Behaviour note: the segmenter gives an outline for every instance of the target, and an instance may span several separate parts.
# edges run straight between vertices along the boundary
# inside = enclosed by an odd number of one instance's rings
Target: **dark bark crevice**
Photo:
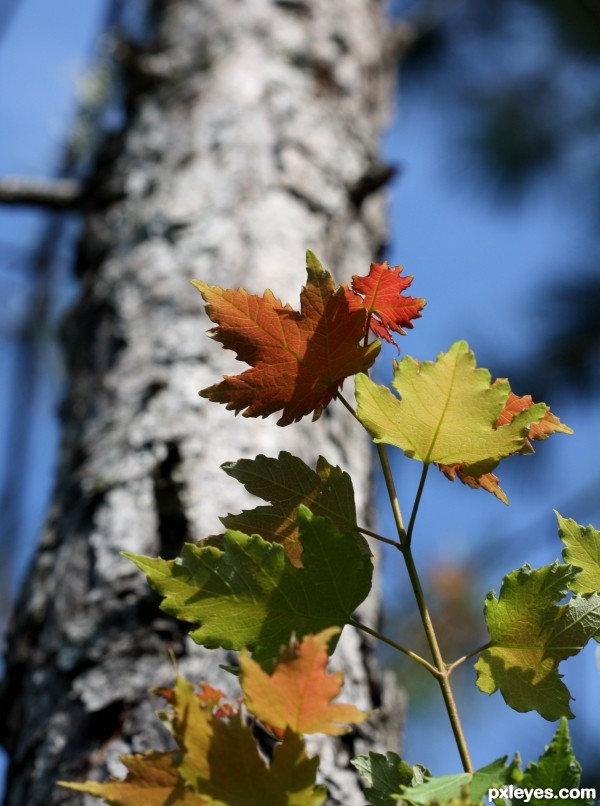
[[[160,543],[160,556],[166,559],[172,559],[180,555],[183,544],[191,540],[190,525],[186,515],[182,494],[185,488],[185,484],[181,477],[182,462],[179,445],[175,442],[171,442],[166,446],[167,452],[165,458],[156,465],[153,477],[153,486],[155,505],[158,517],[158,531]]]

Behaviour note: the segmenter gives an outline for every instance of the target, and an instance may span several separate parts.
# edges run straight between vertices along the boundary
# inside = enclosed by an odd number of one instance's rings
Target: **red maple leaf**
[[[252,295],[243,289],[224,289],[198,281],[194,281],[206,302],[207,315],[218,325],[211,332],[212,337],[228,349],[234,350],[238,359],[250,364],[251,368],[236,376],[225,376],[224,380],[202,391],[201,395],[213,401],[225,403],[228,408],[252,417],[265,417],[274,412],[283,411],[278,424],[284,426],[312,412],[314,420],[318,418],[346,377],[368,369],[373,363],[380,349],[377,343],[366,346],[359,344],[365,332],[365,310],[352,310],[343,287],[336,290],[330,274],[322,268],[318,260],[309,254],[307,261],[308,280],[300,295],[301,306],[300,313],[281,303],[268,289],[263,296]]]
[[[367,310],[367,326],[377,337],[397,345],[390,332],[391,330],[405,336],[404,328],[413,328],[412,320],[421,316],[420,312],[426,303],[424,299],[401,295],[412,284],[413,276],[400,277],[403,267],[400,265],[391,267],[386,262],[381,264],[371,263],[369,275],[365,277],[353,275],[351,289],[345,291],[351,310]]]

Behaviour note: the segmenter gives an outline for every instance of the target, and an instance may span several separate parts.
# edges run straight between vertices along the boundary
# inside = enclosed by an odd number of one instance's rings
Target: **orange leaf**
[[[163,806],[167,803],[177,806],[210,806],[213,802],[213,798],[194,793],[183,785],[174,762],[176,753],[170,752],[163,753],[151,751],[143,755],[122,755],[121,760],[129,772],[124,781],[114,780],[104,783],[89,781],[83,783],[59,782],[60,786],[87,793],[100,798],[113,806]]]
[[[360,723],[370,715],[352,705],[330,702],[340,694],[343,682],[343,674],[339,672],[328,674],[326,668],[328,660],[328,642],[339,630],[335,627],[323,631],[316,635],[306,635],[300,644],[295,639],[282,655],[272,675],[266,674],[245,650],[241,655],[241,683],[245,696],[248,710],[266,724],[280,730],[290,728],[297,733],[324,733],[332,735],[339,735],[350,731],[350,723]]]
[[[390,267],[386,262],[382,264],[372,263],[367,277],[353,276],[351,290],[345,292],[352,311],[363,309],[367,311],[369,327],[377,337],[396,344],[390,333],[392,331],[405,335],[404,327],[413,328],[412,320],[421,316],[420,311],[426,304],[424,299],[403,296],[402,292],[412,284],[413,276],[400,277],[403,267],[399,265]]]
[[[218,704],[223,699],[226,697],[225,693],[220,690],[213,687],[206,682],[202,682],[199,687],[197,694],[198,699],[202,702],[213,706]]]
[[[345,378],[367,369],[372,365],[380,349],[379,343],[361,347],[360,341],[364,333],[366,314],[364,310],[352,311],[343,288],[336,289],[332,278],[312,254],[307,254],[307,283],[300,295],[301,309],[298,313],[288,305],[283,305],[268,289],[262,297],[250,294],[244,289],[235,290],[212,287],[201,281],[193,281],[207,303],[207,314],[218,326],[211,331],[212,337],[228,349],[234,350],[238,359],[250,364],[251,368],[237,376],[226,376],[223,381],[202,391],[201,395],[213,401],[225,403],[229,409],[254,417],[265,417],[275,412],[282,411],[278,424],[284,426],[312,412],[316,420],[334,396]]]

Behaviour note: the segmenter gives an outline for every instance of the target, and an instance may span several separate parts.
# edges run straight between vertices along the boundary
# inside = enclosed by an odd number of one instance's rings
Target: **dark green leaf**
[[[190,635],[196,642],[205,646],[239,650],[246,646],[263,667],[270,668],[282,645],[287,645],[293,633],[298,638],[334,626],[343,627],[359,604],[366,598],[371,586],[372,558],[365,541],[355,533],[343,533],[327,519],[314,516],[306,507],[300,506],[298,513],[302,549],[302,568],[293,566],[281,545],[269,542],[257,535],[249,536],[239,532],[226,532],[223,551],[213,546],[200,547],[190,544],[184,546],[182,557],[172,561],[126,554],[147,576],[152,587],[165,598],[161,606],[167,612],[183,620],[199,625]]]

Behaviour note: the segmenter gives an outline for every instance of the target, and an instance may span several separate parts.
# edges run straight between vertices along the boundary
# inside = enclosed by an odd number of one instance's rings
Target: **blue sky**
[[[497,208],[476,190],[475,176],[457,177],[449,166],[452,126],[432,95],[413,92],[400,96],[400,105],[383,147],[388,158],[404,167],[392,193],[392,240],[387,260],[404,264],[406,273],[415,275],[411,292],[428,300],[422,318],[401,342],[402,351],[422,360],[432,360],[458,339],[467,339],[480,364],[494,370],[489,361],[507,360],[508,364],[527,358],[532,340],[539,339],[543,314],[542,293],[586,235],[577,219],[567,192],[548,183],[515,209]],[[488,494],[448,482],[441,474],[430,472],[415,530],[415,552],[423,567],[429,561],[452,562],[492,540],[500,540],[503,549],[497,565],[477,581],[480,602],[491,587],[499,591],[502,576],[526,562],[536,566],[552,562],[560,553],[554,509],[587,525],[591,512],[580,503],[577,512],[568,507],[586,481],[586,469],[594,468],[599,439],[594,400],[563,400],[552,409],[575,430],[575,436],[558,435],[536,447],[536,456],[512,458],[514,471],[498,468],[511,504],[508,508]],[[525,760],[536,758],[556,728],[536,714],[517,714],[505,706],[498,692],[490,698],[471,688],[463,704],[465,727],[476,765],[482,765],[499,756],[519,750]],[[570,725],[581,754],[598,742],[597,714],[600,688],[594,645],[561,666],[576,702],[572,705],[578,719]],[[432,723],[409,711],[405,748],[408,762],[425,762],[438,774],[457,769],[457,755],[446,719],[436,719],[432,743]],[[394,465],[398,473],[401,502],[409,514],[421,469],[419,464],[397,456]],[[386,576],[386,597],[393,600],[397,580],[406,582],[400,560],[395,570]],[[379,362],[380,377],[389,376],[394,350]],[[439,696],[432,685],[430,714],[439,710],[435,698]],[[381,517],[388,534],[394,532],[389,515]],[[380,495],[382,514],[387,504]],[[520,395],[528,389],[514,389]]]
[[[492,207],[481,193],[476,194],[472,177],[459,175],[451,168],[449,124],[433,95],[404,92],[394,122],[384,140],[387,158],[403,167],[392,188],[392,238],[387,258],[392,263],[403,263],[414,278],[412,292],[429,300],[422,318],[401,344],[402,351],[423,359],[432,359],[458,339],[467,339],[484,367],[499,356],[524,358],[541,322],[540,291],[562,266],[582,236],[569,193],[547,183],[525,203],[512,210]],[[502,475],[511,504],[508,508],[486,493],[451,484],[439,474],[430,473],[415,534],[417,559],[451,560],[465,555],[483,541],[515,534],[514,549],[503,552],[498,567],[478,580],[480,599],[491,586],[499,589],[503,574],[524,563],[550,563],[560,552],[552,508],[586,523],[590,515],[583,505],[578,512],[566,509],[595,460],[599,438],[591,402],[571,401],[552,407],[576,431],[573,437],[558,436],[538,447],[536,457],[517,457],[526,469]],[[38,0],[23,0],[0,50],[0,174],[51,175],[59,161],[61,144],[71,123],[78,83],[90,56],[104,4],[102,0],[64,0],[59,4]],[[517,714],[506,708],[499,694],[489,698],[473,689],[464,705],[466,728],[478,766],[517,748],[526,760],[537,756],[556,727],[533,714]],[[52,373],[40,380],[29,484],[28,530],[32,537],[37,532],[50,490],[58,435],[54,411],[57,380]],[[0,209],[0,280],[4,319],[15,320],[29,293],[15,254],[34,243],[41,221],[35,213]],[[444,715],[434,722],[410,710],[405,744],[407,761],[425,763],[438,773],[456,771],[458,762]],[[575,741],[582,749],[597,742],[598,675],[593,648],[564,664],[565,679],[577,698]],[[400,494],[408,513],[421,467],[406,459],[397,463]],[[9,333],[0,331],[0,381],[6,389],[13,372]],[[386,595],[393,598],[396,574],[402,580],[402,569],[393,567],[386,577]],[[386,351],[378,366],[382,378],[389,374],[394,351]],[[6,398],[0,398],[0,439],[6,439]],[[382,502],[382,526],[393,531]],[[528,535],[527,525],[535,524],[536,535]]]

